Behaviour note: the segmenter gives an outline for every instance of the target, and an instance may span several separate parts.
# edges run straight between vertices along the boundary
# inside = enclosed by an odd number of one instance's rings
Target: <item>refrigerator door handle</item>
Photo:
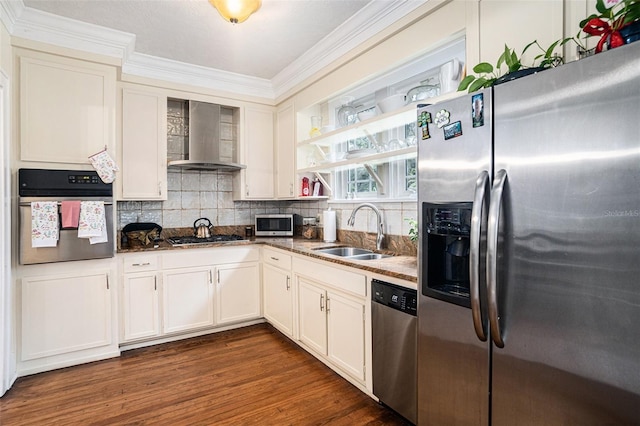
[[[507,178],[507,174],[506,170],[502,169],[496,174],[490,196],[490,204],[488,217],[487,244],[487,282],[488,302],[490,329],[491,336],[495,345],[500,348],[505,347],[500,328],[499,319],[497,289],[497,251],[500,214],[504,185]]]
[[[481,242],[482,214],[484,205],[489,187],[489,173],[485,170],[477,177],[471,219],[470,244],[469,260],[470,280],[470,298],[472,315],[474,328],[477,336],[481,341],[487,341],[487,334],[483,320],[480,301],[480,246]]]

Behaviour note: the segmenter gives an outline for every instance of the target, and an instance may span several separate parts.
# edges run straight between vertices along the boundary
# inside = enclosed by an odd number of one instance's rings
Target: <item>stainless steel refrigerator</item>
[[[418,110],[419,152],[418,156],[420,225],[418,329],[418,425],[571,425],[640,424],[640,42],[617,48],[585,59]]]

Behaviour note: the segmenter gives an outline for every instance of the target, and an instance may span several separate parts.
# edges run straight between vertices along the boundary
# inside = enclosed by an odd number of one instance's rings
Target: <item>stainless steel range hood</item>
[[[179,168],[189,170],[219,170],[234,171],[246,168],[246,166],[237,163],[237,139],[232,130],[228,131],[234,124],[222,122],[221,105],[194,101],[189,101],[189,131],[188,146],[185,150],[185,159],[172,161],[167,164],[171,168]],[[222,126],[228,126],[224,130]]]

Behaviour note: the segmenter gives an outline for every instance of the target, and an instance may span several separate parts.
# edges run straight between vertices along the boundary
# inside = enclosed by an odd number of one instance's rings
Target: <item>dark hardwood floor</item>
[[[397,414],[375,402],[267,324],[260,325],[124,352],[121,357],[20,378],[0,401],[0,425],[314,425],[403,425],[408,424]]]

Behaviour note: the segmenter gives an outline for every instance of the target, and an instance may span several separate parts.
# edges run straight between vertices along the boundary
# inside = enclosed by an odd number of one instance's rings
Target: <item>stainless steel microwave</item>
[[[258,214],[255,218],[255,236],[294,236],[295,217],[299,215],[291,214]]]

